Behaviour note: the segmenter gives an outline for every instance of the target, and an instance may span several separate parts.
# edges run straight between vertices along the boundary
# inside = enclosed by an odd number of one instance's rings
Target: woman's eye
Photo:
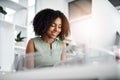
[[[53,27],[55,27],[55,24],[50,25]]]
[[[57,25],[53,23],[51,26],[52,27],[57,27],[61,29],[61,24],[57,26]]]
[[[61,25],[59,25],[58,28],[61,28]]]

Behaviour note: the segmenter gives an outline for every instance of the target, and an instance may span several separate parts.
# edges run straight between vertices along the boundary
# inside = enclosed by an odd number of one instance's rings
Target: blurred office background
[[[15,58],[15,54],[19,55],[24,54],[25,54],[25,51],[26,45],[29,39],[35,36],[33,30],[32,22],[33,18],[37,12],[45,8],[51,8],[53,9],[62,11],[67,17],[69,19],[71,31],[71,35],[66,39],[68,39],[68,43],[72,45],[77,45],[81,47],[79,48],[88,47],[93,47],[101,49],[104,49],[109,51],[113,51],[113,47],[117,45],[118,47],[119,45],[120,44],[115,44],[116,42],[116,38],[120,39],[119,38],[116,34],[116,32],[120,33],[120,6],[119,8],[120,1],[118,0],[0,0],[0,6],[1,6],[6,10],[7,14],[5,15],[0,14],[3,17],[0,17],[0,45],[1,43],[0,50],[0,71],[11,71],[12,69],[13,63]],[[15,41],[15,39],[17,35],[21,30],[21,36],[26,37],[23,42],[18,43],[18,42]],[[119,41],[117,40],[118,42],[116,43],[119,43]]]

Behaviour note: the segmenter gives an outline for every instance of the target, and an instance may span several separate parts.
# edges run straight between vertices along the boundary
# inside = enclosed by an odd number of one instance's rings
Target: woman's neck
[[[49,38],[46,36],[42,37],[41,37],[43,41],[44,41],[50,44],[55,40],[51,38]]]

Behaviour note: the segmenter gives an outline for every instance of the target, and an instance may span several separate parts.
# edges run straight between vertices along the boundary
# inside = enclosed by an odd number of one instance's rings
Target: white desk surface
[[[63,80],[65,79],[70,80],[81,79],[79,80],[86,79],[103,79],[101,80],[106,79],[104,80],[109,79],[107,80],[112,79],[118,79],[116,80],[120,79],[120,62],[119,64],[117,63],[112,63],[108,64],[98,64],[84,65],[68,66],[62,67],[64,66],[60,67],[55,67],[49,68],[37,69],[26,71],[21,71],[9,73],[4,74],[0,74],[0,80],[44,80],[42,79],[46,80],[50,79],[53,80],[51,79],[58,80]]]

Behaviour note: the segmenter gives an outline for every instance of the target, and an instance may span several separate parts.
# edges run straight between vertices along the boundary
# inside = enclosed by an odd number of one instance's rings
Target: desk
[[[95,79],[100,80],[100,79],[104,80],[109,79],[115,79],[113,80],[118,79],[116,80],[120,79],[120,63],[110,63],[108,64],[86,64],[82,65],[66,66],[56,67],[48,68],[38,69],[26,71],[22,71],[10,73],[7,73],[3,75],[0,75],[0,79],[3,80],[44,80],[42,79],[47,80],[49,79],[54,80],[52,79],[57,80],[63,80],[65,79],[70,80],[81,79],[79,80],[84,79]]]

